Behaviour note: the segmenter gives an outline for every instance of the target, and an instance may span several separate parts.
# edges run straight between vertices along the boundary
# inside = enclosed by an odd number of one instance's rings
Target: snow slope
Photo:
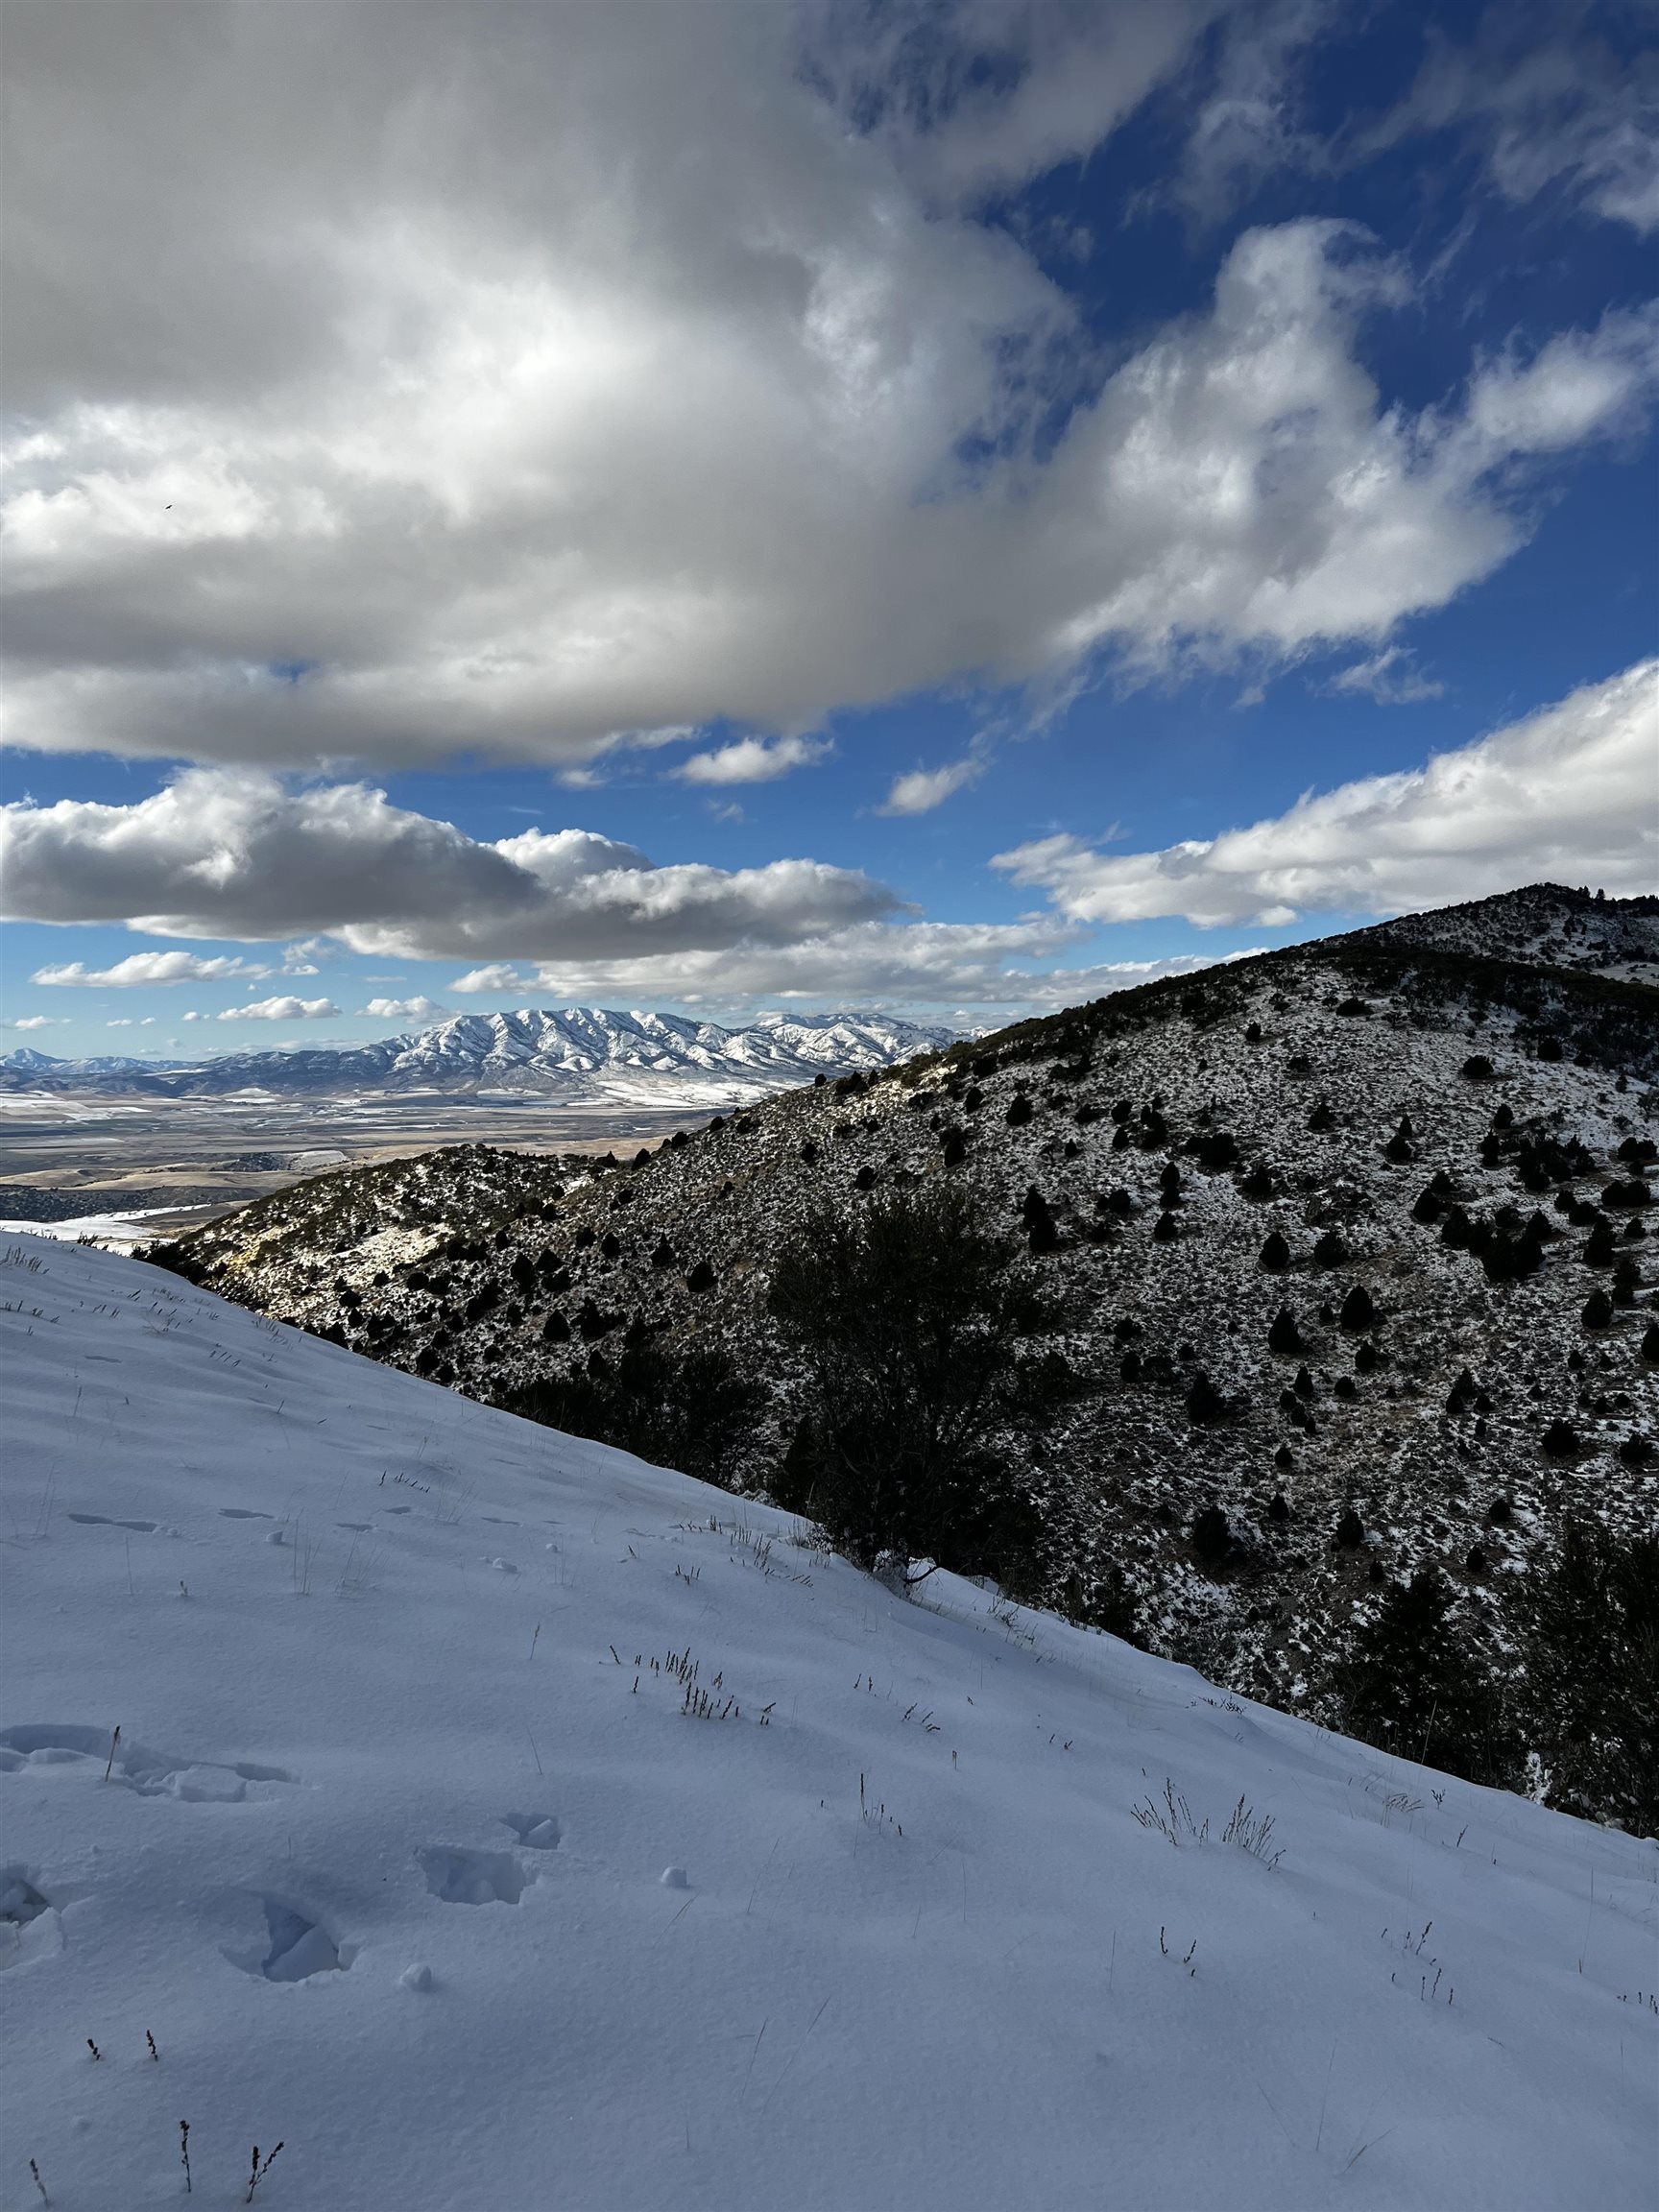
[[[915,1603],[805,1546],[785,1517],[467,1402],[107,1253],[17,1237],[0,1251],[7,1393],[0,1984],[7,2046],[0,2206],[35,2205],[32,2155],[56,2206],[132,2211],[180,2200],[178,2122],[188,2119],[195,2201],[240,2203],[251,2146],[285,2145],[254,2201],[272,2212],[541,2212],[542,2207],[1636,2207],[1655,2201],[1659,1848],[1411,1767],[1213,1690],[1193,1673],[937,1575]],[[1209,1838],[1172,1843],[1131,1811],[1168,1783]],[[1275,1823],[1262,1857],[1220,1836],[1238,1798]]]

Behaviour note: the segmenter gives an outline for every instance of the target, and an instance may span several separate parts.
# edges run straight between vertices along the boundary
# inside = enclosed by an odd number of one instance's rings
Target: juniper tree
[[[1376,1615],[1357,1632],[1347,1656],[1335,1672],[1349,1732],[1388,1751],[1478,1780],[1499,1780],[1504,1767],[1497,1709],[1483,1672],[1453,1616],[1451,1591],[1437,1572],[1426,1568],[1406,1583],[1390,1582]]]
[[[1527,1612],[1526,1662],[1528,1736],[1551,1778],[1551,1802],[1619,1821],[1643,1835],[1659,1836],[1659,1527],[1624,1537],[1598,1524],[1572,1522],[1564,1527],[1556,1560],[1531,1586]]]
[[[1028,1585],[1035,1572],[1039,1526],[1028,1495],[1013,1478],[1004,1445],[1044,1421],[1067,1385],[1059,1363],[1035,1355],[1032,1339],[1049,1318],[1030,1267],[989,1224],[971,1186],[895,1187],[852,1216],[823,1210],[807,1217],[778,1262],[769,1297],[770,1311],[804,1366],[805,1388],[794,1443],[773,1487],[783,1503],[814,1515],[847,1554],[868,1567],[884,1551]]]

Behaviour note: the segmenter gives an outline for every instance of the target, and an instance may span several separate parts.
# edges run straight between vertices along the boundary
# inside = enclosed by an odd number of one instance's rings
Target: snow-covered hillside
[[[222,1096],[251,1089],[281,1095],[432,1092],[447,1096],[511,1093],[561,1102],[694,1109],[752,1102],[819,1076],[865,1072],[949,1044],[955,1033],[879,1014],[765,1015],[742,1030],[659,1013],[573,1007],[454,1017],[416,1035],[396,1036],[368,1045],[228,1054],[196,1063],[128,1059],[57,1060],[27,1047],[0,1057],[0,1089],[190,1097]]]
[[[805,1546],[786,1517],[495,1412],[105,1253],[19,1237],[0,1252],[0,1323],[8,1358],[0,1998],[8,2036],[0,2205],[36,2204],[32,2157],[54,2205],[130,2212],[180,2200],[180,2121],[186,2120],[195,2200],[241,2203],[252,2146],[283,2146],[253,2200],[270,2212],[509,2212],[645,2206],[1633,2207],[1653,2203],[1659,2047],[1659,1848],[1413,1767],[1213,1690],[1195,1674],[939,1575],[915,1603]]]

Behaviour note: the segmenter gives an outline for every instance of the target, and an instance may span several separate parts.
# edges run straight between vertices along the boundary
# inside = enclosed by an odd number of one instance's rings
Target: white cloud
[[[0,1027],[25,1032],[33,1032],[56,1025],[65,1025],[62,1019],[44,1016],[27,1016],[0,1023]]]
[[[918,769],[897,776],[879,811],[888,816],[914,816],[932,810],[960,789],[976,781],[984,771],[985,761],[979,757],[970,757],[930,771]]]
[[[1482,151],[1491,182],[1511,202],[1527,203],[1557,183],[1598,214],[1647,234],[1659,228],[1659,57],[1649,40],[1632,55],[1620,55],[1581,26],[1553,44],[1527,43],[1526,12],[1493,9],[1478,38],[1465,47],[1433,36],[1430,56],[1409,96],[1362,143],[1367,152],[1393,145],[1408,135],[1455,129]]]
[[[1161,851],[1107,858],[1070,836],[1058,835],[1005,853],[996,862],[1019,882],[1043,886],[1061,914],[1076,922],[1103,923],[1179,915],[1200,926],[1288,923],[1302,913],[1387,913],[1479,898],[1539,879],[1593,883],[1614,892],[1648,892],[1659,879],[1659,823],[1654,808],[1655,764],[1659,759],[1659,661],[1647,661],[1411,772],[1363,779],[1322,795],[1307,795],[1282,816]]]
[[[543,1003],[656,1001],[738,1008],[796,998],[826,1004],[880,1003],[936,1008],[1039,1009],[1072,1004],[1171,974],[1191,973],[1215,963],[1198,955],[1036,971],[1025,963],[1050,961],[1085,933],[1049,916],[1001,926],[871,922],[784,947],[740,946],[727,952],[670,957],[652,955],[608,961],[542,964],[534,975],[503,978],[502,987],[519,996],[534,993]]]
[[[633,951],[715,950],[740,942],[778,943],[896,909],[895,895],[857,872],[792,858],[733,873],[695,863],[656,867],[637,849],[582,830],[528,830],[493,844],[476,842],[447,823],[391,805],[383,792],[356,783],[290,790],[269,776],[226,770],[190,770],[153,797],[123,806],[75,801],[0,807],[0,857],[10,915],[49,922],[122,921],[160,935],[273,938],[302,930],[325,933],[356,951],[403,956],[605,957]]]
[[[449,986],[452,991],[467,994],[498,994],[517,995],[536,988],[536,976],[521,974],[507,963],[492,963],[465,974]]]
[[[1445,688],[1442,683],[1423,677],[1411,665],[1411,656],[1406,648],[1394,644],[1346,668],[1331,679],[1327,688],[1334,693],[1364,695],[1385,705],[1416,703],[1443,696]]]
[[[377,1019],[397,1021],[412,1020],[421,1021],[440,1019],[448,1013],[448,1009],[425,996],[415,996],[407,998],[373,998],[362,1010],[363,1015]]]
[[[816,764],[833,750],[831,742],[799,735],[785,735],[769,742],[753,737],[736,740],[709,753],[694,755],[673,771],[677,777],[695,783],[724,785],[760,782],[776,780],[797,768]]]
[[[333,1019],[338,1017],[340,1010],[329,998],[302,999],[290,994],[236,1006],[221,1012],[216,1019],[225,1022],[250,1020],[279,1022]]]
[[[103,970],[88,970],[80,962],[40,968],[30,978],[36,985],[53,986],[134,988],[237,977],[266,978],[272,974],[271,968],[251,965],[238,956],[201,957],[181,950],[133,953]]]
[[[1616,317],[1539,373],[1492,373],[1417,412],[1384,405],[1358,357],[1361,317],[1410,301],[1403,275],[1314,222],[1246,233],[1224,263],[1211,308],[1166,326],[1109,372],[1063,296],[1007,232],[955,213],[977,194],[1090,149],[1196,50],[1213,0],[911,11],[802,37],[796,10],[741,6],[637,10],[433,8],[402,12],[391,42],[374,10],[25,10],[12,28],[15,161],[27,201],[6,225],[10,402],[25,425],[8,473],[9,740],[26,747],[284,765],[493,757],[543,760],[571,774],[619,745],[659,745],[723,717],[760,733],[816,728],[830,710],[953,682],[1064,684],[1102,649],[1146,660],[1384,640],[1404,613],[1444,604],[1525,540],[1510,467],[1608,433],[1647,399],[1647,325]],[[1051,454],[1052,407],[1081,399]]]

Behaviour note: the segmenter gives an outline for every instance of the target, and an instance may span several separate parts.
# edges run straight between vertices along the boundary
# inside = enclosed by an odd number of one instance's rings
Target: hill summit
[[[791,1460],[807,1380],[768,1308],[774,1268],[826,1210],[846,1218],[890,1190],[960,1185],[1041,1283],[1050,1320],[1032,1351],[1064,1384],[1045,1424],[1004,1437],[1001,1454],[1042,1528],[1028,1556],[954,1555],[1015,1591],[1191,1662],[1245,1695],[1356,1726],[1355,1670],[1382,1667],[1395,1598],[1422,1575],[1442,1631],[1487,1685],[1492,1740],[1439,1754],[1614,1817],[1653,1822],[1651,1725],[1592,1703],[1595,1680],[1625,1680],[1659,1608],[1659,1317],[1649,1224],[1659,1149],[1659,901],[1612,901],[1548,886],[1159,982],[879,1070],[820,1082],[679,1135],[620,1166],[463,1148],[312,1182],[215,1223],[168,1257],[228,1295],[475,1396],[520,1407],[812,1513]],[[1544,1590],[1594,1555],[1604,1592],[1563,1688],[1517,1663]]]

